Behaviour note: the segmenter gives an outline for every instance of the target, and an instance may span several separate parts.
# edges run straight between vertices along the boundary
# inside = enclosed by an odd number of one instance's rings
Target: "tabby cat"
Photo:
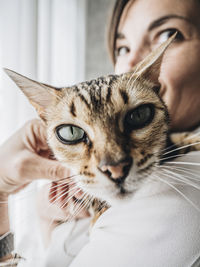
[[[163,161],[162,153],[168,145],[184,146],[180,153],[185,153],[189,142],[195,142],[200,141],[198,137],[186,138],[190,133],[179,133],[169,135],[169,117],[167,109],[159,94],[159,87],[158,78],[162,59],[164,52],[174,37],[172,37],[160,46],[141,62],[136,67],[133,72],[120,75],[110,75],[85,82],[70,87],[58,88],[34,81],[10,70],[5,70],[28,98],[37,111],[39,115],[46,124],[48,135],[48,142],[56,158],[71,168],[75,174],[74,179],[79,187],[85,192],[97,200],[92,202],[96,213],[95,218],[109,206],[130,199],[135,193],[139,191],[150,176]],[[200,150],[200,145],[190,146],[190,150]]]

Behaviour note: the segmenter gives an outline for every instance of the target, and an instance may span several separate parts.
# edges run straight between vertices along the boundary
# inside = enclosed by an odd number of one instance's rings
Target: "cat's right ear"
[[[57,89],[59,88],[55,88],[45,84],[37,82],[26,77],[13,71],[8,69],[4,69],[4,70],[7,74],[17,85],[27,97],[32,105],[34,106],[40,117],[44,120],[45,120],[46,108],[52,103],[55,98],[59,97],[60,90]]]
[[[159,46],[140,62],[137,64],[133,70],[133,74],[134,73],[136,77],[143,77],[144,79],[148,79],[152,81],[153,82],[157,83],[159,78],[161,65],[164,54],[166,50],[173,41],[175,38],[177,34],[177,32],[176,32],[168,39]]]

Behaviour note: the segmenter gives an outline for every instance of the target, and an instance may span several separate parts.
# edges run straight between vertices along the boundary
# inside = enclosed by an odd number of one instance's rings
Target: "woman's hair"
[[[113,63],[114,65],[116,60],[115,55],[116,41],[117,35],[117,31],[121,16],[124,9],[127,4],[130,0],[116,0],[111,16],[110,21],[108,28],[108,36],[107,34],[108,48],[109,54]]]

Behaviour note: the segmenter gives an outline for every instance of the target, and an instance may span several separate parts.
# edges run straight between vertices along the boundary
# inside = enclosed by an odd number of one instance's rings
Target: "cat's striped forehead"
[[[103,107],[105,107],[106,104],[110,103],[114,88],[118,80],[116,75],[111,75],[103,77],[102,77],[81,83],[70,88],[75,93],[74,98],[75,96],[74,100],[78,97],[87,107],[90,111],[97,112],[102,111]],[[72,105],[72,113],[73,111],[73,103]]]
[[[131,81],[129,76],[108,75],[108,76],[100,77],[96,79],[89,81],[84,82],[69,88],[63,88],[63,94],[64,92],[63,100],[67,105],[69,111],[72,117],[93,116],[89,119],[96,119],[96,117],[100,117],[100,118],[111,115],[111,116],[121,111],[125,107],[136,105],[140,103],[150,102],[154,101],[160,104],[160,102],[157,96],[155,98],[155,93],[151,89],[152,85],[146,81],[136,80]]]

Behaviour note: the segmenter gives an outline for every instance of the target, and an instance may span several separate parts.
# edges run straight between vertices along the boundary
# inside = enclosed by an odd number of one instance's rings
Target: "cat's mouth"
[[[141,187],[144,183],[147,178],[148,180],[148,178],[154,170],[156,162],[152,162],[145,168],[139,171],[136,171],[135,174],[132,170],[131,174],[129,170],[128,173],[122,177],[121,177],[119,181],[114,181],[116,185],[117,192],[115,193],[115,197],[120,200],[125,200],[130,198],[134,196],[137,191],[141,189]]]
[[[126,187],[123,185],[122,185],[118,187],[117,190],[114,195],[112,199],[111,197],[108,202],[112,204],[112,205],[114,204],[123,202],[129,199],[133,196],[134,192],[131,192],[124,188]]]
[[[97,198],[108,201],[109,204],[119,203],[128,200],[134,196],[136,192],[140,189],[146,178],[150,175],[153,170],[155,165],[155,161],[148,163],[147,167],[139,170],[135,164],[129,164],[124,166],[122,170],[123,175],[113,179],[111,171],[107,170],[96,174],[94,179],[91,180],[90,177],[86,180],[87,182],[82,184],[84,189],[90,194]]]

